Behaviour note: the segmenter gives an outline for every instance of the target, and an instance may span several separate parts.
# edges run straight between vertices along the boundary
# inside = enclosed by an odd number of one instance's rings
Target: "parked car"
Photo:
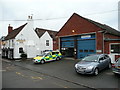
[[[95,55],[91,55],[84,57],[81,61],[76,64],[75,65],[75,69],[77,73],[84,74],[92,74],[97,75],[100,73],[98,72],[108,67],[109,68],[111,68],[111,61],[110,57],[106,54],[97,54]]]
[[[36,63],[42,63],[42,64],[46,62],[56,60],[60,60],[62,58],[62,54],[58,51],[48,51],[50,52],[46,52],[42,55],[36,55],[38,56],[32,59],[34,59],[33,62]]]
[[[120,74],[120,57],[115,61],[116,62],[112,64],[112,69],[113,73],[118,74]]]

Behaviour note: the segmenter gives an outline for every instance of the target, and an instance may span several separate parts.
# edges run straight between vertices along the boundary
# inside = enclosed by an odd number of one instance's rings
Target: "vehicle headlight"
[[[38,61],[38,59],[35,59],[35,61]]]
[[[88,69],[93,69],[94,66],[90,66],[88,67],[86,68]]]
[[[75,68],[79,67],[78,66],[78,64],[75,64]]]

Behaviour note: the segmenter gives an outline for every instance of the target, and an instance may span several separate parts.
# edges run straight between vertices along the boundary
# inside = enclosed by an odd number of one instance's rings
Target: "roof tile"
[[[36,28],[35,31],[37,34],[39,38],[47,31],[51,37],[52,38],[55,40],[55,36],[57,33],[57,31],[55,31],[44,29],[40,28]]]
[[[19,33],[27,24],[26,22],[25,24],[15,29],[11,32],[5,37],[5,40],[14,39]]]

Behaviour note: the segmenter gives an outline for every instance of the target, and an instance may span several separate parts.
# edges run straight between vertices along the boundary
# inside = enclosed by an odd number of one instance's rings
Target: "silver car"
[[[75,65],[75,69],[77,73],[86,74],[91,74],[98,75],[100,70],[102,70],[108,67],[109,68],[111,68],[111,61],[110,57],[106,54],[94,54],[96,55],[91,55],[87,56],[81,60],[81,61],[76,64]]]
[[[113,73],[118,74],[120,75],[120,58],[118,58],[115,63],[112,64],[112,67]]]

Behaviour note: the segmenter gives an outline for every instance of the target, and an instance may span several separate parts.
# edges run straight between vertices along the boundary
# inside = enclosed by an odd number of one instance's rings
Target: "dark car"
[[[102,70],[108,67],[109,68],[111,68],[111,61],[110,57],[106,54],[95,54],[97,55],[93,55],[87,56],[81,60],[81,61],[76,64],[75,65],[75,69],[77,73],[84,74],[91,74],[98,75],[100,70]]]
[[[113,73],[118,74],[120,74],[120,57],[115,61],[116,62],[112,64],[112,69]]]

